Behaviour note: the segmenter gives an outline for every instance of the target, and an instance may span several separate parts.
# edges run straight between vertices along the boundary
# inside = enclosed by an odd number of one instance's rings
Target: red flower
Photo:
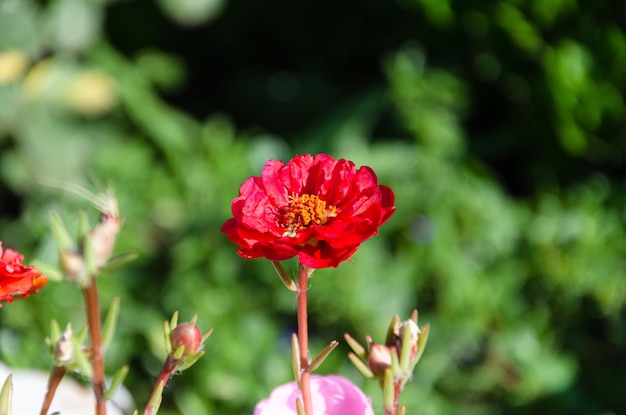
[[[3,250],[1,241],[0,244],[0,307],[4,301],[11,302],[16,298],[22,298],[35,293],[48,282],[48,278],[34,268],[26,266],[22,264],[23,256],[17,252],[10,249]]]
[[[390,218],[394,211],[394,194],[390,188],[377,184],[377,177],[370,167],[356,169],[354,163],[343,159],[336,160],[326,154],[312,155],[297,155],[285,165],[282,161],[271,160],[264,166],[261,177],[251,177],[242,184],[238,197],[232,201],[233,217],[225,222],[221,230],[239,247],[238,252],[242,257],[249,259],[264,257],[273,261],[281,261],[297,255],[301,264],[311,268],[335,267],[355,253],[361,243],[378,232],[378,228]]]

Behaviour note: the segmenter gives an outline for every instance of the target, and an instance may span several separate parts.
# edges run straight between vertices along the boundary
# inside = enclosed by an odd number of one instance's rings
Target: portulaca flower
[[[371,399],[364,394],[361,390],[346,378],[336,375],[310,375],[310,381],[314,415],[375,415],[371,404]],[[258,403],[254,411],[254,415],[296,415],[296,400],[301,394],[295,381],[277,387],[273,390],[268,398]]]

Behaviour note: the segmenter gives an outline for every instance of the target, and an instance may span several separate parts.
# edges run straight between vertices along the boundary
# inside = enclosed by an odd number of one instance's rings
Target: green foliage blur
[[[269,261],[242,259],[220,231],[241,183],[271,158],[289,160],[295,153],[323,152],[372,167],[396,193],[397,213],[348,263],[315,272],[309,294],[313,352],[348,332],[360,341],[368,334],[382,341],[392,314],[406,320],[414,307],[431,327],[428,347],[402,397],[408,414],[626,414],[626,248],[624,182],[626,139],[626,34],[626,3],[619,0],[513,0],[479,1],[427,0],[316,2],[197,0],[193,1],[1,0],[0,5],[0,241],[35,261],[58,266],[57,252],[50,232],[49,211],[57,212],[67,224],[76,224],[78,210],[86,210],[95,224],[98,213],[84,198],[41,183],[53,179],[99,191],[114,188],[124,221],[116,252],[136,251],[140,258],[125,268],[99,278],[103,308],[115,297],[121,297],[120,327],[105,360],[110,373],[125,362],[132,366],[126,385],[143,408],[165,355],[161,325],[178,309],[183,321],[197,313],[200,329],[215,328],[200,362],[168,384],[160,414],[247,414],[274,386],[291,380],[289,337],[295,326],[295,298],[282,286]],[[49,367],[44,341],[52,318],[79,327],[84,321],[80,292],[68,284],[51,282],[37,295],[0,309],[0,359],[13,367]],[[363,382],[346,357],[348,347],[343,343],[322,366],[321,373],[342,373],[364,388],[379,410],[382,400],[376,384]]]

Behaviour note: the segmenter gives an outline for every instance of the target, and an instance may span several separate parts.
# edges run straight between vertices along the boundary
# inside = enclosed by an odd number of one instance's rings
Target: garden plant
[[[625,414],[626,332],[626,231],[624,170],[626,149],[626,12],[623,0],[370,0],[358,2],[255,0],[0,0],[0,302],[0,384],[12,373],[14,415],[27,402],[41,411],[50,382],[50,412],[58,411],[69,387],[89,398],[82,413],[157,410],[160,415],[241,414],[278,410],[329,411],[331,390],[341,391],[357,413],[456,414]]]

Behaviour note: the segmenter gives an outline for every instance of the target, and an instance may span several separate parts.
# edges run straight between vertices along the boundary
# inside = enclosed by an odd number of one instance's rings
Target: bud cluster
[[[178,312],[175,311],[170,321],[165,321],[164,325],[165,347],[167,354],[166,359],[162,367],[154,388],[144,411],[143,415],[153,415],[157,413],[161,403],[163,390],[167,382],[175,372],[181,372],[194,364],[204,354],[203,345],[214,329],[210,329],[206,332],[203,335],[196,324],[197,315],[194,316],[191,321],[178,324]]]
[[[345,338],[353,351],[348,356],[358,370],[368,379],[374,379],[383,382],[387,377],[391,377],[394,386],[398,386],[401,390],[412,376],[413,371],[423,352],[428,336],[429,325],[425,325],[420,329],[417,324],[417,310],[413,310],[412,317],[401,323],[397,315],[392,318],[386,337],[385,343],[375,343],[370,336],[366,336],[367,344],[367,349],[360,344],[348,334],[345,334]]]
[[[94,195],[85,189],[77,188],[75,191],[89,199],[101,212],[101,217],[99,222],[93,229],[90,225],[86,215],[83,211],[79,216],[78,242],[71,237],[60,217],[52,213],[52,230],[60,252],[60,264],[67,279],[83,288],[89,286],[93,277],[102,271],[117,267],[135,258],[133,253],[123,254],[112,258],[111,254],[122,222],[119,213],[116,199],[111,190],[105,193]]]

